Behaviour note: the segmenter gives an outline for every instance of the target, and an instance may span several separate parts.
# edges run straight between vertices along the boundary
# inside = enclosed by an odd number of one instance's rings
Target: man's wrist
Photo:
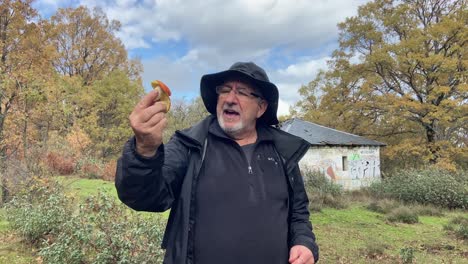
[[[144,157],[151,158],[149,157],[154,157],[156,155],[158,147],[152,148],[142,147],[136,143],[135,150],[138,154]]]

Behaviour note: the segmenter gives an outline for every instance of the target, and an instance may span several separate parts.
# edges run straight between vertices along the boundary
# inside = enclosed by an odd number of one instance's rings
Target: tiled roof
[[[313,123],[294,118],[285,122],[281,125],[281,129],[289,133],[300,137],[307,141],[313,145],[328,145],[351,146],[384,146],[387,144],[369,139],[356,135],[326,127]]]

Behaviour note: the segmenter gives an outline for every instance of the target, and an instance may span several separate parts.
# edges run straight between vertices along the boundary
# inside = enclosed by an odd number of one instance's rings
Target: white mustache
[[[223,111],[227,110],[234,111],[238,113],[240,113],[240,110],[236,108],[238,107],[236,107],[230,106],[225,104],[223,107]]]

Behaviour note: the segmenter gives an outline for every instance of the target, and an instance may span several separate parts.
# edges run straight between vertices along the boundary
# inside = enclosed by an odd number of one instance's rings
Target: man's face
[[[217,87],[218,98],[217,105],[217,113],[218,121],[221,127],[228,135],[236,137],[246,133],[252,132],[256,127],[256,120],[263,115],[267,107],[267,102],[258,95],[252,86],[245,82],[240,81],[230,80]]]

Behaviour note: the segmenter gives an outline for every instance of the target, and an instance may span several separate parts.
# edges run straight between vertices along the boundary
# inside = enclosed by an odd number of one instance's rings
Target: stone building
[[[380,150],[385,144],[380,142],[352,134],[340,131],[295,118],[287,121],[281,125],[281,129],[287,132],[300,137],[311,143],[311,147],[299,163],[302,170],[316,170],[321,172],[334,182],[342,186],[346,190],[358,189],[363,186],[367,186],[375,180],[379,180],[381,176],[380,167]]]

